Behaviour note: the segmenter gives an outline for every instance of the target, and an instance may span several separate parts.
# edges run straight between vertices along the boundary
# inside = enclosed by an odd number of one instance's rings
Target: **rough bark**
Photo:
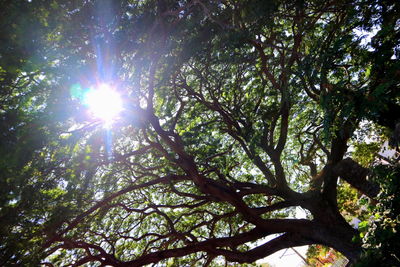
[[[344,180],[364,194],[371,198],[376,197],[379,192],[379,186],[372,182],[367,180],[367,177],[370,172],[369,170],[363,167],[356,162],[350,158],[346,158],[339,162],[334,168],[335,173],[341,177]]]

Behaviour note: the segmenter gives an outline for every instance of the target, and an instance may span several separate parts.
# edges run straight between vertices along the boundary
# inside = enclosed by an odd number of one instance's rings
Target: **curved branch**
[[[201,242],[192,244],[185,247],[175,249],[171,249],[160,251],[155,252],[144,255],[132,261],[122,263],[118,266],[142,266],[148,264],[159,262],[161,260],[173,257],[180,257],[194,253],[202,251],[211,252],[211,253],[215,252],[217,247],[226,247],[224,246],[234,247],[247,242],[256,240],[266,235],[266,233],[256,228],[248,232],[237,235],[235,237],[215,238],[211,239]]]
[[[113,194],[96,203],[96,204],[86,211],[77,216],[72,222],[70,222],[66,228],[52,237],[42,245],[45,248],[47,248],[61,236],[74,228],[85,219],[85,218],[98,209],[104,206],[111,201],[116,198],[122,195],[137,189],[148,187],[157,184],[164,184],[168,183],[172,180],[184,180],[188,178],[186,176],[172,175],[166,175],[168,176],[161,177],[157,179],[152,180],[148,182],[140,184],[132,185]]]
[[[260,246],[246,252],[231,251],[219,249],[217,250],[217,254],[225,256],[226,259],[230,261],[242,263],[246,263],[246,262],[250,263],[270,255],[282,249],[290,247],[306,245],[312,244],[312,242],[303,238],[300,235],[292,233],[286,233]]]
[[[350,158],[346,158],[339,162],[334,168],[334,172],[347,182],[352,186],[357,189],[364,194],[371,198],[376,197],[380,190],[378,185],[372,182],[367,180],[367,176],[370,172],[369,170],[363,167],[356,162]]]

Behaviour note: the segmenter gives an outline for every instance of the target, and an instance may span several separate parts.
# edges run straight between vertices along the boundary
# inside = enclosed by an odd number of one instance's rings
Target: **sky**
[[[291,249],[290,248],[288,249],[284,249],[277,252],[261,260],[260,260],[256,262],[260,264],[263,263],[267,263],[273,266],[278,267],[301,267],[305,266],[305,262]],[[308,246],[302,246],[300,247],[295,247],[294,249],[300,253],[303,257],[307,257],[305,255],[307,251]]]

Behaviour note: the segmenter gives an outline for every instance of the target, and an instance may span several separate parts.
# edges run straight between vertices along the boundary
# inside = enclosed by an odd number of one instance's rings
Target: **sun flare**
[[[84,98],[84,102],[88,107],[91,114],[96,117],[104,121],[105,125],[109,126],[122,110],[123,106],[121,97],[116,90],[107,84],[100,84],[97,88],[91,89],[85,94]]]

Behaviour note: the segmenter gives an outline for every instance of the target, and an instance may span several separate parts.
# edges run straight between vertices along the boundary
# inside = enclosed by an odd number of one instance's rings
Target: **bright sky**
[[[100,84],[97,88],[89,90],[84,96],[83,102],[89,107],[89,109],[94,116],[104,121],[105,125],[109,126],[118,114],[122,111],[123,107],[122,99],[116,90],[107,84]]]
[[[288,249],[284,249],[277,252],[261,260],[257,261],[258,264],[265,263],[267,263],[273,266],[278,267],[302,267],[306,265],[304,261],[291,249],[290,248]],[[305,254],[306,254],[308,246],[302,246],[300,247],[295,247],[294,249],[298,252],[304,257],[306,258]]]

